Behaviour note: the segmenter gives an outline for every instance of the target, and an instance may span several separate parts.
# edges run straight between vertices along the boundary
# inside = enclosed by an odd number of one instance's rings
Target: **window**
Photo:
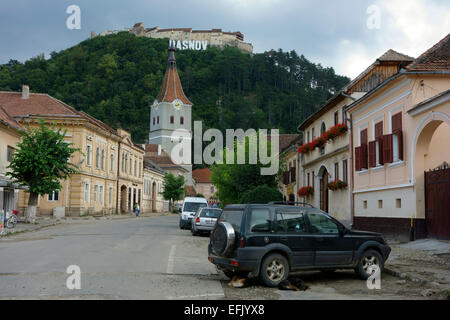
[[[59,191],[57,190],[55,191],[52,192],[54,193],[48,194],[48,201],[58,201],[59,199]]]
[[[335,222],[334,222],[323,214],[313,213],[308,213],[308,218],[310,223],[311,231],[312,233],[331,234],[338,234],[339,232],[338,226],[337,226]]]
[[[314,189],[314,180],[315,174],[314,176],[314,171],[312,171],[312,181],[310,182],[312,182],[310,186]]]
[[[306,232],[306,227],[303,215],[301,212],[277,212],[277,232],[290,233],[302,233]]]
[[[271,230],[272,225],[271,221],[270,212],[268,209],[253,209],[251,212],[250,220],[250,224],[249,228],[250,232],[270,232]]]
[[[313,141],[315,137],[315,135],[314,128],[311,129],[311,135]]]
[[[378,200],[378,208],[383,208],[383,200]]]
[[[376,143],[375,148],[375,158],[376,156],[375,162],[376,166],[380,166],[380,165],[384,164],[382,151],[383,149],[383,123],[382,121],[375,124],[375,130],[374,135]]]
[[[326,131],[326,126],[324,122],[322,122],[321,127],[321,132],[320,130],[321,135],[325,133]],[[320,149],[320,153],[323,154],[325,153],[325,144],[321,146]]]
[[[396,200],[396,208],[401,208],[401,199],[399,198],[397,199]]]
[[[347,117],[345,111],[345,107],[343,107],[342,110],[342,122],[345,123],[347,119]]]
[[[103,186],[99,186],[99,200],[101,204],[103,204],[104,198],[104,188]]]
[[[335,163],[334,166],[334,172],[335,180],[339,179],[339,163]]]
[[[10,146],[7,146],[7,161],[10,162],[11,162],[14,152],[14,148]]]
[[[210,193],[214,193],[214,186],[211,186],[210,189]]]
[[[337,110],[334,114],[334,125],[337,125],[339,122],[339,114]]]
[[[343,160],[342,167],[343,165],[343,176],[342,178],[343,182],[347,183],[348,181],[348,173],[347,160]]]
[[[367,209],[367,200],[364,200],[363,203],[363,208],[366,209]]]
[[[402,113],[400,112],[392,116],[391,120],[392,124],[392,161],[395,162],[402,160],[403,160],[403,151],[402,130]]]
[[[310,173],[307,173],[307,185],[305,186],[311,186],[310,181]]]
[[[159,124],[159,116],[157,116],[157,124]]]
[[[87,165],[91,165],[92,155],[92,147],[91,145],[87,145],[86,156]]]
[[[173,124],[174,122],[174,116],[170,116],[170,124]]]
[[[129,169],[129,173],[131,176],[132,170],[132,158],[130,155]]]
[[[367,128],[365,129],[360,131],[360,146],[355,148],[355,169],[356,171],[360,171],[363,169],[367,169],[368,167],[367,146]]]
[[[135,158],[134,167],[134,176],[137,176],[137,161]]]
[[[180,118],[180,124],[183,125],[184,123],[184,118],[182,115]]]
[[[155,117],[153,117],[153,125],[155,125]]]
[[[114,170],[114,154],[111,154],[110,157],[110,171],[113,172]]]
[[[108,202],[111,206],[112,202],[113,192],[113,187],[109,187],[109,193]]]
[[[105,151],[106,150],[102,149],[101,158],[102,156],[101,163],[101,169],[104,170],[105,168]]]
[[[88,183],[85,184],[84,193],[84,201],[88,203],[90,200],[90,184]]]
[[[308,131],[307,134],[307,142],[306,140],[307,143],[311,142],[310,135],[310,131]]]
[[[98,189],[98,185],[95,185],[94,188],[94,203],[98,202],[97,201]]]
[[[100,152],[100,150],[98,146],[96,149],[96,168],[99,168]]]

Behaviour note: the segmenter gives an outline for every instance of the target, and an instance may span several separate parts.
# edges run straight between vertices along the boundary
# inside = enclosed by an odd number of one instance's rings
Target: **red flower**
[[[300,188],[297,193],[300,196],[307,196],[313,194],[313,188],[310,186],[307,186]]]

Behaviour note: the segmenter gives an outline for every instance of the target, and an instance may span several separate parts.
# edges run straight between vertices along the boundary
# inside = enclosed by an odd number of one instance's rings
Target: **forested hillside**
[[[350,79],[336,75],[332,68],[324,68],[307,60],[303,55],[299,56],[294,52],[272,51],[250,56],[230,47],[223,50],[209,47],[207,51],[176,51],[177,65],[185,93],[193,103],[193,120],[203,120],[203,127],[230,128],[279,128],[281,133],[295,133],[297,125],[313,112],[337,90],[344,86]],[[0,90],[20,91],[22,84],[29,84],[31,92],[47,93],[100,119],[115,128],[120,127],[130,130],[136,142],[144,142],[148,135],[149,125],[149,108],[159,91],[167,64],[168,40],[137,37],[127,32],[86,40],[75,46],[57,53],[53,52],[48,60],[41,55],[22,63],[11,58],[10,63],[0,66]]]

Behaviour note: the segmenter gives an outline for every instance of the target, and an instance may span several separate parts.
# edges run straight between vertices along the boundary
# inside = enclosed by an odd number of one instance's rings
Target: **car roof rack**
[[[304,206],[310,206],[311,208],[315,208],[314,206],[309,203],[303,202],[287,201],[272,201],[267,204],[274,204],[287,205],[296,204],[300,204]]]

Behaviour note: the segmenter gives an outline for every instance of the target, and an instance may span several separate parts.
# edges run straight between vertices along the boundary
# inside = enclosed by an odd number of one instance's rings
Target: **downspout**
[[[122,142],[118,141],[118,146],[117,163],[118,167],[117,172],[117,179],[116,196],[116,211],[119,215],[120,214],[120,210],[118,206],[119,202],[119,185],[120,167],[121,163],[120,162],[120,149],[121,143]]]
[[[351,123],[349,123],[350,137],[349,147],[350,163],[350,173],[351,171],[350,180],[350,189],[349,187],[350,195],[350,202],[351,218],[351,222],[350,227],[352,230],[354,223],[354,195],[353,191],[354,187],[354,179],[353,158],[353,131],[352,122],[353,124],[352,118],[352,114],[350,114],[350,119],[346,119]]]

